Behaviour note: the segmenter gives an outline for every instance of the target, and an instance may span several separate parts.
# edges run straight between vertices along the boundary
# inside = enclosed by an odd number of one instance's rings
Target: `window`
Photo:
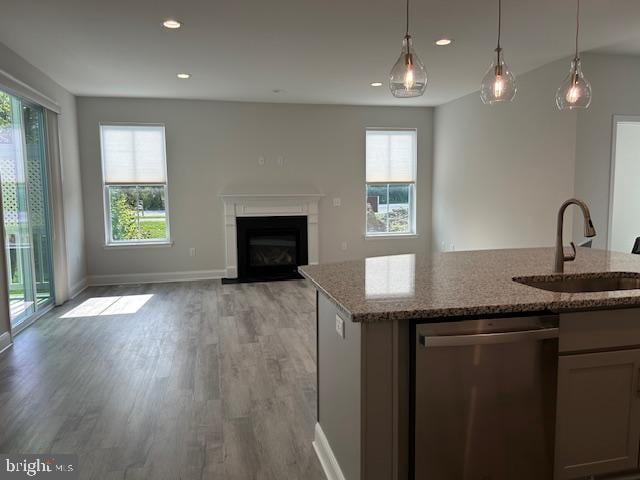
[[[366,236],[387,235],[402,235],[415,234],[415,190],[417,155],[417,135],[415,130],[366,130]]]
[[[102,166],[105,213],[106,241],[107,245],[163,243],[168,243],[170,238],[167,202],[167,185],[164,126],[154,125],[104,125],[100,125],[102,156]]]

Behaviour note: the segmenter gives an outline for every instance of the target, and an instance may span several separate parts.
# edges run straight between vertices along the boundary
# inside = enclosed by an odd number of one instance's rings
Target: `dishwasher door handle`
[[[551,339],[558,338],[558,327],[509,332],[487,333],[460,335],[445,335],[439,336],[419,335],[419,340],[421,345],[426,348],[439,347],[468,346],[508,343],[522,341]]]

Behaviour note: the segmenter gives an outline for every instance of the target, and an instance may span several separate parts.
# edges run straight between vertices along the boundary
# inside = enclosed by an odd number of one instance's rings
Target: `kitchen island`
[[[517,474],[518,478],[575,478],[637,469],[640,434],[640,404],[637,393],[640,356],[640,289],[627,285],[622,290],[567,293],[543,290],[513,280],[558,280],[553,274],[554,248],[440,253],[427,258],[410,254],[370,258],[349,262],[301,267],[299,271],[313,283],[318,293],[318,419],[314,443],[328,478],[353,480],[424,478],[425,468],[430,479],[453,478],[503,479]],[[428,365],[439,364],[441,371],[422,374],[420,356],[433,335],[439,335],[434,325],[450,326],[474,320],[481,342],[502,343],[508,338],[523,337],[535,323],[538,342],[517,342],[517,352],[529,351],[530,362],[520,369],[518,361],[503,361],[510,346],[470,348],[468,358],[458,357],[450,366],[446,356],[425,357]],[[625,282],[640,282],[640,256],[580,248],[575,261],[566,263],[565,278],[583,280],[594,276],[615,281],[623,274]],[[425,417],[420,381],[429,377],[428,391],[456,392],[456,403],[431,395],[428,406],[456,404],[459,409],[443,414],[439,443],[456,445],[455,431],[465,435],[466,446],[449,453],[443,448],[436,460],[426,460],[430,451],[422,449],[423,433],[437,423],[435,416]],[[529,473],[519,471],[528,459],[506,460],[491,452],[511,448],[519,428],[526,440],[528,427],[537,436],[534,443],[542,446]],[[516,424],[523,411],[528,416],[513,432],[502,427],[498,445],[482,445],[483,435],[501,425],[499,421],[492,425],[477,406],[487,407],[494,417],[499,412],[502,424]],[[483,364],[492,369],[482,385],[466,385],[482,378],[480,371],[469,373],[469,365],[478,370]],[[516,371],[514,379],[531,378],[527,384],[513,380],[513,389],[505,379]],[[525,410],[526,398],[545,407]],[[502,397],[482,398],[482,394],[502,390]],[[515,334],[498,330],[504,325],[516,325]],[[576,406],[576,397],[584,395],[589,398]],[[445,385],[450,377],[459,380],[457,385]],[[460,347],[434,350],[460,352]],[[488,384],[497,375],[503,383]],[[522,411],[510,408],[522,404]]]

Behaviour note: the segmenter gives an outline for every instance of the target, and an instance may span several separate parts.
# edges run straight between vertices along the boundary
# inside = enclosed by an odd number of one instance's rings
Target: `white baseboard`
[[[82,279],[69,287],[69,300],[74,298],[84,291],[89,285],[87,277],[83,277]]]
[[[178,282],[213,279],[219,279],[225,276],[225,270],[200,270],[196,271],[169,272],[149,273],[124,274],[102,275],[92,275],[88,277],[88,286],[94,286],[122,285],[131,284],[160,283],[173,282]]]
[[[345,480],[345,478],[322,429],[319,423],[315,423],[315,428],[313,446],[321,465],[328,480]]]
[[[0,353],[4,352],[7,349],[12,345],[12,341],[11,336],[9,332],[6,332],[0,335]]]

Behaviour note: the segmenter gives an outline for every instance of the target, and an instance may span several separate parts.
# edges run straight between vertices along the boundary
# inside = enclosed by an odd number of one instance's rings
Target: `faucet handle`
[[[564,255],[564,261],[574,261],[576,257],[576,247],[573,241],[569,243],[572,249],[572,253],[569,255]]]

